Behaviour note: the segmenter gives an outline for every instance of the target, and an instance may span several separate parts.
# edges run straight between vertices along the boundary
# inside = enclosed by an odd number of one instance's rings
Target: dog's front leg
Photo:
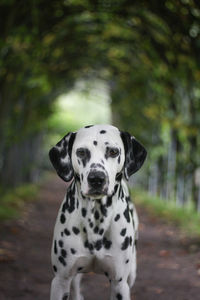
[[[52,280],[51,289],[50,300],[69,300],[70,294],[70,289],[72,278],[73,277],[71,277],[67,279],[63,278],[59,276],[57,276]]]
[[[115,280],[113,281],[111,281],[111,295],[110,300],[130,300],[130,290],[129,286],[127,282],[127,280],[122,279],[120,282]]]
[[[70,300],[84,300],[83,296],[82,296],[80,288],[80,284],[82,276],[82,274],[78,274],[73,278],[72,282],[71,286],[72,284],[71,291]]]

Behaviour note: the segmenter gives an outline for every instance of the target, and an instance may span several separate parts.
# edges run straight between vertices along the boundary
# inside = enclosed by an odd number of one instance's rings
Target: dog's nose
[[[99,171],[92,171],[94,172],[90,172],[88,176],[88,182],[91,187],[95,189],[97,189],[102,188],[106,180],[106,177],[104,173]]]

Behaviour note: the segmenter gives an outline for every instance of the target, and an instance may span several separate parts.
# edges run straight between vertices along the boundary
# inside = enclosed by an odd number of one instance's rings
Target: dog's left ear
[[[128,180],[130,176],[140,169],[144,162],[146,158],[147,154],[147,152],[143,146],[132,136],[127,132],[121,132],[121,137],[124,145],[125,153],[125,157],[124,174],[126,179]]]
[[[70,132],[64,137],[53,147],[51,149],[49,152],[49,158],[57,173],[64,181],[69,182],[73,178],[74,174],[74,172],[71,161],[71,154],[72,148],[76,134],[77,133]]]

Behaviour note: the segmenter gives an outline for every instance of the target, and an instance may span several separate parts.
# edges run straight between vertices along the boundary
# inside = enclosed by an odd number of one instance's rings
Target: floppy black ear
[[[49,152],[49,154],[50,160],[55,169],[57,173],[64,181],[68,182],[73,178],[74,174],[74,173],[71,160],[71,154],[72,148],[76,133],[69,133],[58,142]]]
[[[128,180],[130,176],[140,169],[144,162],[146,158],[147,152],[143,146],[133,137],[127,132],[121,132],[121,137],[124,145],[125,151],[125,157],[124,174],[126,179]]]

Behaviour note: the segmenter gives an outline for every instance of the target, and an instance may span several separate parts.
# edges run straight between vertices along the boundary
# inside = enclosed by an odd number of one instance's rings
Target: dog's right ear
[[[56,146],[52,147],[49,153],[50,160],[55,169],[57,173],[64,181],[68,182],[72,179],[74,175],[74,171],[72,166],[71,157],[72,148],[76,134],[77,133],[70,132],[57,143]]]

